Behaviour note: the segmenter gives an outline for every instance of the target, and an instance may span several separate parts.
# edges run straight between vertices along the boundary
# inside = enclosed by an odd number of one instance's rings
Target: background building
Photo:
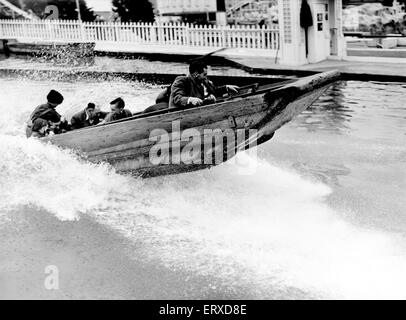
[[[241,24],[257,24],[262,21],[273,20],[269,19],[271,12],[271,7],[276,8],[277,0],[190,0],[154,0],[158,17],[169,19],[174,16],[179,17],[182,21],[194,23]]]
[[[300,16],[302,1],[298,0],[278,0],[279,12],[279,29],[281,41],[281,50],[279,63],[287,65],[302,65],[308,63],[314,63],[329,59],[341,59],[346,56],[346,46],[342,28],[342,0],[307,0],[310,7],[312,17],[311,18],[312,25],[307,28],[307,32],[308,36],[306,40],[306,29],[301,27]],[[306,41],[308,46],[308,50],[306,50]]]
[[[302,0],[270,0],[266,1],[258,0],[203,0],[156,0],[156,8],[160,16],[172,16],[176,15],[188,22],[216,22],[220,24],[224,23],[219,16],[219,11],[224,13],[225,22],[235,22],[240,17],[238,23],[250,23],[247,13],[257,11],[262,6],[266,8],[267,24],[274,23],[279,31],[280,43],[276,58],[282,65],[299,65],[318,62],[327,59],[342,59],[346,54],[346,47],[342,27],[342,16],[343,4],[342,0],[307,0],[311,11],[311,25],[307,29],[307,38],[305,28],[301,27],[300,16],[302,5]],[[256,20],[255,24],[264,23],[261,17],[261,21]]]
[[[212,22],[216,22],[217,4],[217,0],[207,0],[203,1],[199,0],[156,0],[156,10],[158,16],[169,17],[180,17],[183,21],[188,22],[205,23]]]

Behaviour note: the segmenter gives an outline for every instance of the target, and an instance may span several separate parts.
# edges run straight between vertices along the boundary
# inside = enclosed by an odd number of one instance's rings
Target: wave
[[[120,176],[114,174],[111,168],[105,165],[95,165],[82,161],[71,152],[61,150],[52,145],[45,145],[34,139],[28,139],[21,137],[0,135],[0,147],[2,151],[0,155],[1,168],[0,173],[0,209],[9,211],[22,206],[42,208],[54,214],[62,220],[73,220],[79,218],[80,213],[102,209],[108,202],[110,192],[116,185],[114,181],[119,184]],[[116,179],[111,179],[112,175]]]
[[[109,166],[86,163],[71,153],[31,139],[3,135],[0,140],[2,167],[0,173],[0,212],[30,207],[46,210],[62,220],[75,220],[84,214],[90,216],[135,242],[143,244],[146,259],[157,260],[170,269],[185,270],[204,276],[215,275],[221,281],[238,284],[244,283],[261,297],[274,290],[282,292],[288,288],[296,288],[318,297],[367,298],[405,297],[406,277],[402,274],[406,264],[406,257],[395,236],[358,227],[346,222],[341,214],[331,209],[325,201],[333,190],[323,184],[306,180],[293,171],[272,165],[265,160],[257,160],[256,174],[239,176],[238,165],[224,165],[208,171],[141,181],[132,177],[118,175]]]

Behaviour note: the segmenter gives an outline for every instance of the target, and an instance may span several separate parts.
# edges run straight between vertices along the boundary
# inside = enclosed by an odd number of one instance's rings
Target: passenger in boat
[[[103,123],[107,123],[127,118],[132,117],[132,112],[127,109],[125,109],[125,103],[123,99],[121,98],[117,98],[110,103],[111,111],[106,117]]]
[[[63,96],[58,92],[52,89],[47,96],[47,103],[41,105],[36,108],[31,115],[27,122],[26,133],[27,137],[30,137],[32,134],[34,121],[38,119],[42,119],[48,122],[53,129],[55,133],[61,133],[68,130],[68,124],[66,120],[56,111],[56,107],[60,105],[64,100]]]
[[[32,131],[31,137],[37,138],[41,138],[49,135],[52,134],[50,130],[49,122],[43,119],[39,118],[33,122]]]
[[[73,130],[91,126],[96,125],[100,123],[105,119],[108,114],[99,110],[94,103],[89,103],[85,109],[79,112],[72,117],[71,122],[71,126]]]
[[[156,99],[156,104],[165,103],[169,104],[170,95],[171,93],[171,89],[172,85],[168,85],[164,90],[160,92]]]
[[[228,85],[220,87],[215,87],[213,83],[208,78],[208,67],[206,63],[200,60],[191,62],[189,69],[189,75],[177,77],[171,88],[169,103],[169,108],[184,108],[190,106],[200,106],[204,104],[208,104],[215,103],[217,99],[216,97],[222,96],[227,93],[229,94],[238,93],[239,88],[238,86]]]

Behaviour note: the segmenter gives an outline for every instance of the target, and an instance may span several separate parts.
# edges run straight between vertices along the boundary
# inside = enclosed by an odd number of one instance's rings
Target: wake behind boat
[[[238,96],[228,98],[211,105],[182,109],[177,108],[136,114],[132,117],[102,125],[90,127],[44,138],[43,139],[63,148],[67,148],[77,151],[88,160],[95,163],[106,162],[110,164],[119,172],[129,172],[145,177],[180,173],[204,169],[228,161],[240,151],[255,147],[269,140],[276,131],[310,106],[335,82],[339,80],[340,75],[336,70],[295,80],[261,87],[255,86],[245,88]]]

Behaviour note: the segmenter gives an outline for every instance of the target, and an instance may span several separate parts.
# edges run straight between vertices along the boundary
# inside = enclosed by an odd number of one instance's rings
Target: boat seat
[[[166,102],[162,102],[151,106],[144,110],[144,113],[154,112],[157,111],[164,110],[169,108],[169,104]]]

